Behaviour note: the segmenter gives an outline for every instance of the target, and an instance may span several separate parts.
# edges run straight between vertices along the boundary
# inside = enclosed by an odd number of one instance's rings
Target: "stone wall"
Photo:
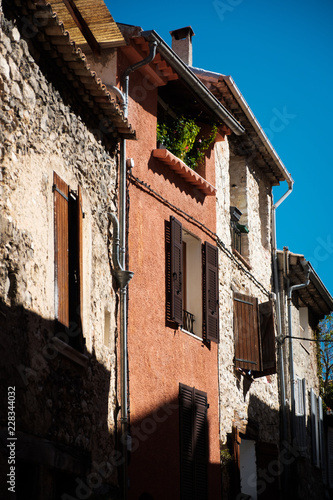
[[[279,444],[279,391],[277,374],[255,378],[253,381],[236,372],[234,362],[233,299],[233,291],[258,297],[259,303],[266,302],[272,290],[272,279],[270,229],[270,219],[272,200],[269,185],[263,174],[253,166],[248,165],[243,158],[230,160],[228,141],[226,140],[215,145],[215,152],[217,164],[217,233],[222,242],[219,253],[220,279],[220,334],[219,357],[220,401],[220,435],[222,447],[229,445],[233,426],[237,426],[241,429],[255,428],[257,435],[256,440],[275,445]],[[247,266],[232,252],[230,236],[230,218],[229,209],[230,205],[239,206],[245,217],[240,222],[249,226],[248,242],[246,259],[251,268]],[[225,486],[225,495],[231,494]],[[265,237],[263,246],[263,233]]]
[[[97,482],[116,482],[116,477],[111,457],[115,439],[116,385],[115,367],[116,359],[116,297],[109,258],[110,238],[107,212],[116,210],[116,184],[117,166],[116,157],[96,136],[96,124],[85,115],[73,87],[61,79],[60,71],[40,51],[35,39],[25,41],[13,21],[2,17],[0,31],[0,284],[1,328],[0,351],[2,355],[1,374],[7,385],[16,385],[17,428],[24,442],[32,436],[49,440],[55,450],[62,446],[88,457],[88,465],[79,470],[81,478],[95,470],[93,464],[110,464],[109,473]],[[53,172],[55,172],[74,190],[81,186],[83,210],[83,332],[86,342],[85,355],[76,356],[74,350],[63,346],[56,348],[52,340],[55,332],[54,261],[54,213]],[[5,433],[7,427],[6,408],[4,404],[0,424]],[[50,468],[55,467],[57,450],[49,456]],[[5,401],[7,388],[2,385],[1,402]],[[74,466],[66,471],[78,475]],[[45,498],[52,494],[46,491]]]

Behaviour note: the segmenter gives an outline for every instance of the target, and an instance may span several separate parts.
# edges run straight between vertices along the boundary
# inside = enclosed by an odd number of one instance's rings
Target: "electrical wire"
[[[264,286],[264,285],[257,280],[236,258],[231,251],[227,248],[225,244],[219,237],[219,236],[201,222],[196,219],[178,207],[173,204],[168,200],[158,193],[149,185],[145,182],[136,177],[130,172],[128,173],[129,180],[143,188],[160,201],[178,213],[185,217],[194,224],[215,240],[218,247],[220,249],[237,265],[239,269],[243,271],[266,296],[270,298],[271,294]]]

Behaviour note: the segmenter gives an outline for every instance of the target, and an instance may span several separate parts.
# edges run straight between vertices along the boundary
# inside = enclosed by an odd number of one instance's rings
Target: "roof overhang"
[[[161,70],[168,68],[169,74],[167,79],[180,79],[187,87],[197,100],[201,102],[203,107],[211,113],[216,121],[223,122],[233,132],[237,135],[243,134],[245,129],[226,108],[220,103],[200,80],[191,70],[164,41],[155,31],[141,31],[139,38],[141,41],[141,48],[144,54],[148,53],[149,42],[157,42],[157,54],[154,60],[150,65],[153,70],[156,63],[158,71],[154,72],[161,75]],[[132,43],[138,43],[134,37],[130,39]],[[146,47],[143,46],[146,41]]]
[[[287,181],[288,185],[293,185],[293,179],[276,152],[243,96],[231,76],[224,75],[197,68],[191,68],[194,73],[202,80],[207,87],[215,96],[220,101],[227,107],[231,109],[236,119],[244,126],[246,132],[241,138],[232,138],[235,151],[254,158],[256,162],[266,173],[268,178],[273,185],[277,185],[283,181]]]
[[[308,286],[302,288],[297,291],[300,300],[302,304],[312,310],[312,311],[318,319],[322,319],[333,311],[333,299],[329,292],[310,263],[305,259],[304,255],[293,253],[286,249],[278,252],[277,251],[279,267],[288,277],[290,281],[290,285],[294,285],[304,283],[307,281],[308,273],[310,282]],[[289,264],[286,264],[286,254],[289,258]]]
[[[67,80],[75,93],[89,111],[102,125],[100,129],[103,134],[108,134],[115,138],[135,139],[135,133],[118,104],[94,71],[91,71],[85,55],[72,39],[69,33],[65,28],[63,23],[53,11],[51,5],[45,0],[33,0],[24,3],[19,0],[13,0],[15,10],[24,15],[25,23],[30,22],[29,28],[34,35],[32,39],[37,41],[42,50],[52,59]]]
[[[103,0],[74,0],[48,0],[52,7],[52,9],[62,21],[66,29],[70,34],[71,38],[85,51],[90,46],[89,36],[89,32],[99,46],[104,48],[109,47],[125,45],[126,43],[117,25]],[[83,26],[80,24],[83,20]]]

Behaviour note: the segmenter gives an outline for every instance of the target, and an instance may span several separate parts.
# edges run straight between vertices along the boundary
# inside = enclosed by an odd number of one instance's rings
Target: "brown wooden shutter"
[[[193,388],[181,384],[179,385],[180,423],[180,456],[181,478],[181,500],[193,500],[192,491],[193,493],[194,479],[194,461],[193,438]]]
[[[179,325],[182,325],[183,308],[182,301],[182,225],[178,220],[173,217],[170,217],[171,233],[171,319]]]
[[[205,241],[204,248],[204,264],[203,297],[205,326],[205,333],[206,339],[218,343],[219,341],[219,290],[218,267],[218,251],[216,247]]]
[[[83,257],[82,253],[83,247],[82,235],[83,217],[84,216],[82,204],[82,194],[80,186],[78,186],[78,194],[77,213],[78,235],[78,249],[79,271],[78,281],[79,293],[79,307],[81,322],[81,331],[82,329],[82,324],[83,302]]]
[[[257,298],[234,292],[234,334],[235,356],[235,365],[246,370],[259,371],[261,370],[260,340],[259,334],[258,313],[258,302]]]
[[[179,383],[180,421],[181,478],[181,500],[206,500],[207,496],[207,476],[208,454],[207,403],[207,394],[194,388]]]
[[[194,422],[193,429],[194,427],[193,438],[194,456],[195,496],[194,498],[202,500],[207,499],[207,465],[208,461],[207,414],[207,394],[194,388]]]
[[[54,239],[55,261],[55,315],[58,321],[65,326],[69,328],[69,260],[68,221],[68,201],[69,189],[67,184],[54,172],[53,180],[54,202]]]
[[[316,468],[320,466],[319,446],[319,442],[318,407],[318,400],[316,395],[313,389],[311,389],[310,394],[311,423],[312,445],[312,456],[313,464]]]
[[[267,375],[271,374],[276,373],[276,363],[275,340],[274,317],[273,306],[272,301],[268,301],[259,305],[260,325],[261,346],[262,350],[262,368],[263,374]]]

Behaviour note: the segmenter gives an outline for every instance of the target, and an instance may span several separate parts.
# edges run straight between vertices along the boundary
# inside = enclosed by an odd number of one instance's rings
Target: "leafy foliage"
[[[193,119],[186,118],[182,115],[177,120],[166,119],[163,121],[159,121],[157,125],[157,141],[162,143],[166,149],[167,149],[194,170],[200,164],[204,161],[206,151],[215,139],[218,128],[215,123],[212,127],[211,132],[208,137],[201,137],[199,134],[200,128]]]

